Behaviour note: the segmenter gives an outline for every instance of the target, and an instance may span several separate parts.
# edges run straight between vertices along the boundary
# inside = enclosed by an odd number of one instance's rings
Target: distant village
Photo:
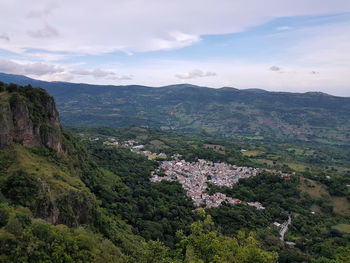
[[[132,152],[146,156],[147,158],[151,160],[159,158],[162,159],[166,159],[167,157],[168,156],[164,153],[154,153],[150,151],[144,150],[145,146],[143,145],[139,145],[137,141],[135,140],[129,140],[125,141],[122,143],[120,143],[113,138],[107,138],[110,140],[103,142],[104,145],[117,146],[129,148]]]
[[[151,173],[150,181],[155,183],[163,181],[174,181],[179,182],[186,191],[189,198],[191,198],[196,207],[217,207],[224,203],[233,205],[240,204],[245,204],[260,210],[266,209],[260,202],[245,202],[236,198],[229,197],[222,193],[217,193],[210,195],[206,192],[209,184],[220,186],[232,187],[234,184],[238,183],[239,179],[244,179],[252,177],[264,172],[275,174],[284,178],[290,178],[290,174],[271,169],[267,169],[247,167],[242,167],[225,163],[216,163],[209,161],[200,159],[196,162],[187,162],[181,159],[181,155],[177,154],[169,157],[164,153],[154,153],[144,149],[145,145],[141,145],[135,140],[129,140],[119,143],[115,138],[108,138],[108,140],[103,142],[104,145],[129,148],[132,152],[146,156],[149,159],[168,159],[160,162],[159,168]]]
[[[158,169],[151,174],[151,182],[170,181],[178,181],[187,192],[187,196],[191,198],[197,207],[218,207],[224,202],[232,205],[241,204],[246,204],[260,210],[266,209],[258,202],[244,202],[240,199],[229,197],[222,193],[216,193],[210,196],[206,191],[209,184],[220,186],[225,186],[230,187],[237,183],[239,179],[243,179],[258,175],[262,172],[267,171],[266,169],[246,167],[241,167],[224,163],[212,163],[214,162],[199,159],[198,162],[187,162],[183,160],[176,159],[171,161],[163,161]],[[268,171],[282,175],[287,176],[274,170],[268,170]]]

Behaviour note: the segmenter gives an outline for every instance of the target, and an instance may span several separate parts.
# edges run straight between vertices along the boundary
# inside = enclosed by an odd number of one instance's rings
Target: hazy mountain
[[[78,84],[62,82],[44,82],[17,75],[0,74],[0,80],[4,82],[11,82],[23,85],[31,84],[45,89],[54,96],[64,125],[94,126],[99,125],[114,127],[134,125],[140,125],[170,129],[186,132],[194,131],[225,136],[238,136],[251,137],[255,139],[269,138],[284,140],[292,139],[309,140],[321,142],[350,142],[350,98],[338,97],[318,92],[297,93],[275,92],[270,92],[259,89],[240,90],[228,87],[217,89],[196,86],[187,84],[173,85],[158,88],[135,85],[121,86]]]

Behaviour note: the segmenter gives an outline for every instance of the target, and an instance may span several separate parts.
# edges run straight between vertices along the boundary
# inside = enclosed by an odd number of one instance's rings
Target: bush
[[[1,227],[5,226],[8,222],[9,217],[9,213],[3,208],[0,208],[0,227]]]
[[[19,88],[16,84],[11,83],[7,86],[6,90],[9,92],[17,92]]]
[[[35,202],[36,196],[39,190],[39,185],[37,179],[23,171],[19,170],[14,174],[8,177],[3,186],[1,190],[6,198],[10,200],[15,204],[22,205],[28,207],[33,207]]]

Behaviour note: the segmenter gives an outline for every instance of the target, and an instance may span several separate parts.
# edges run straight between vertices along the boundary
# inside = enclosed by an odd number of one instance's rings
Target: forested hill
[[[173,182],[153,184],[149,181],[149,175],[158,163],[124,149],[108,149],[97,146],[89,151],[82,142],[71,134],[62,130],[53,99],[43,89],[0,83],[0,262],[8,263],[12,262],[31,263],[43,262],[52,263],[71,262],[151,263],[210,262],[268,263],[277,261],[277,253],[264,251],[251,235],[237,238],[227,237],[213,229],[214,221],[202,211],[200,215],[192,212],[194,208],[181,186]]]
[[[300,93],[272,92],[256,89],[241,90],[230,88],[213,89],[185,84],[168,86],[157,88],[133,85],[127,86],[104,86],[58,82],[44,82],[17,75],[0,74],[0,81],[42,87],[55,97],[61,116],[64,125],[96,126],[97,125],[115,127],[138,125],[168,129],[185,132],[204,132],[214,135],[220,135],[226,137],[237,136],[248,137],[254,139],[269,139],[313,141],[324,143],[332,143],[348,144],[350,140],[350,98],[338,97],[316,92]]]
[[[233,205],[223,203],[219,206],[197,210],[182,185],[175,181],[150,182],[150,175],[159,168],[165,156],[181,156],[189,162],[204,158],[214,162],[225,162],[242,165],[270,165],[265,168],[280,168],[290,170],[288,166],[262,159],[264,149],[247,148],[243,157],[241,144],[208,138],[176,134],[155,129],[136,128],[122,129],[83,127],[70,128],[75,135],[61,127],[53,98],[42,89],[12,84],[0,84],[0,262],[47,263],[77,262],[158,263],[204,262],[209,263],[287,263],[291,262],[326,263],[349,263],[349,230],[350,223],[348,195],[348,172],[328,167],[323,170],[308,169],[287,178],[271,173],[264,173],[248,178],[242,178],[231,187],[208,186],[208,193],[225,194],[232,198],[238,198],[245,203]],[[291,217],[293,221],[284,240],[280,240],[280,233],[274,222],[284,222]],[[146,155],[135,152],[125,145],[137,141],[150,151]],[[259,201],[265,209],[257,209],[246,204]],[[266,147],[266,158],[273,158],[271,150]],[[313,155],[314,151],[306,149],[301,154]],[[300,154],[299,149],[293,148],[293,154]],[[253,156],[254,149],[259,158]]]

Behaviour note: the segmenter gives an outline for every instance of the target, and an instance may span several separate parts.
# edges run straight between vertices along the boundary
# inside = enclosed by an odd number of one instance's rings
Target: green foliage
[[[242,232],[235,238],[226,237],[213,230],[214,223],[209,215],[202,221],[193,223],[191,227],[191,232],[188,236],[184,236],[178,245],[179,249],[182,251],[184,258],[184,262],[213,263],[259,263],[268,263],[277,262],[277,254],[263,251],[259,247],[258,243],[252,235],[245,236]]]
[[[293,212],[304,213],[302,212],[307,212],[313,201],[302,195],[298,187],[298,177],[293,177],[290,179],[284,179],[277,175],[265,173],[254,177],[246,179],[242,179],[231,188],[210,185],[208,191],[211,195],[216,192],[220,192],[224,193],[228,196],[238,198],[244,201],[250,202],[258,200],[260,202],[267,208],[262,211],[255,211],[246,207],[236,206],[223,206],[217,209],[212,209],[214,218],[216,218],[225,229],[229,229],[231,231],[240,227],[248,227],[252,228],[266,226],[273,220],[286,220],[288,216],[287,215]],[[236,218],[233,221],[225,222],[225,218]]]
[[[156,162],[147,160],[145,157],[132,153],[125,149],[108,148],[93,144],[89,144],[89,148],[93,157],[99,167],[106,169],[92,177],[91,172],[88,178],[84,178],[85,182],[102,202],[103,205],[112,213],[119,216],[127,222],[136,228],[136,232],[148,240],[160,240],[171,246],[176,242],[175,233],[178,229],[182,229],[186,230],[193,221],[194,217],[192,211],[194,208],[192,201],[187,198],[183,189],[178,183],[164,182],[157,184],[151,183],[149,179],[150,172],[156,167]]]
[[[208,214],[210,214],[222,233],[226,235],[232,235],[236,234],[241,230],[252,231],[259,228],[263,228],[268,227],[275,218],[269,211],[263,210],[257,210],[253,208],[246,205],[237,205],[233,206],[229,205],[222,205],[217,208],[208,209]],[[283,214],[278,216],[285,216]]]
[[[25,228],[21,228],[17,220],[13,219],[4,230],[0,230],[0,245],[0,262],[21,262],[26,263],[35,262],[49,262],[47,263],[61,262],[127,262],[127,256],[123,255],[122,252],[109,241],[104,239],[99,236],[82,229],[70,229],[63,225],[55,226],[39,221],[32,224]]]
[[[88,144],[88,151],[68,133],[64,132],[62,140],[63,154],[44,147],[25,148],[19,141],[1,150],[0,159],[1,168],[0,187],[2,195],[0,209],[0,262],[92,262],[173,263],[193,260],[184,251],[192,251],[188,246],[188,240],[197,235],[199,222],[192,225],[192,232],[188,235],[191,223],[197,218],[192,211],[194,207],[179,184],[166,182],[155,185],[149,181],[149,174],[157,167],[157,163],[123,149],[106,148],[98,144]],[[6,88],[13,111],[27,107],[33,124],[40,130],[40,139],[48,140],[48,134],[56,134],[61,136],[60,128],[55,129],[46,122],[52,117],[54,104],[51,98],[43,90],[25,86],[8,85]],[[215,231],[216,244],[223,242],[225,249],[216,246],[208,250],[217,255],[210,262],[228,262],[233,253],[245,259],[241,262],[263,262],[273,258],[272,254],[260,250],[253,239],[238,241],[231,241]],[[195,148],[188,141],[183,144],[184,148],[189,149],[187,158],[196,158],[201,157],[221,161],[228,157],[232,159],[243,157],[236,151],[232,150],[227,156],[202,147],[197,143]],[[199,259],[206,258],[209,253],[201,247],[195,256]],[[175,144],[179,137],[164,138],[168,147]],[[175,237],[177,229],[185,233],[182,237]],[[163,241],[169,246],[182,248],[177,251],[168,247],[159,241]],[[141,236],[151,241],[146,242]],[[198,245],[202,242],[199,236]]]
[[[13,163],[14,159],[14,153],[10,151],[0,151],[0,177],[3,176],[5,176],[6,172],[6,169]]]
[[[0,208],[0,227],[2,227],[6,225],[8,221],[9,217],[9,214],[7,210],[1,207]]]
[[[232,188],[210,187],[209,192],[222,192],[245,201],[260,201],[267,209],[259,211],[245,205],[232,206],[225,204],[217,208],[207,209],[208,216],[201,210],[198,215],[193,213],[194,207],[179,184],[174,182],[150,183],[149,176],[158,164],[126,149],[103,146],[100,142],[87,142],[83,145],[68,132],[64,132],[62,140],[64,155],[44,147],[26,148],[18,144],[13,144],[0,152],[0,262],[136,262],[140,263],[215,262],[276,262],[279,253],[279,262],[349,262],[349,236],[347,231],[339,231],[339,226],[349,225],[349,218],[333,213],[332,203],[324,198],[314,200],[300,192],[298,175],[287,181],[275,175],[265,174],[241,181]],[[269,165],[288,171],[294,169],[290,161],[292,157],[301,162],[308,162],[321,167],[330,163],[334,158],[334,165],[346,165],[347,135],[335,138],[341,145],[304,148],[305,144],[293,143],[279,144],[272,140],[268,145],[263,136],[255,136],[256,129],[244,123],[227,121],[223,127],[216,122],[229,114],[238,119],[244,119],[253,108],[246,105],[237,106],[228,101],[230,106],[210,105],[210,112],[205,102],[206,92],[199,94],[200,103],[180,103],[164,100],[164,105],[174,106],[170,117],[165,110],[161,118],[149,120],[147,111],[140,119],[139,108],[128,106],[121,111],[132,112],[136,122],[145,121],[147,125],[163,126],[164,120],[184,132],[203,129],[210,133],[215,133],[217,128],[223,128],[223,135],[244,134],[246,141],[234,142],[211,138],[206,133],[189,136],[141,128],[114,130],[106,128],[73,128],[72,130],[101,137],[101,141],[110,135],[120,140],[135,139],[155,153],[164,152],[169,156],[179,152],[185,160],[193,161],[199,158],[250,166],[258,166],[270,161]],[[11,107],[15,108],[25,101],[34,125],[40,123],[40,136],[45,138],[56,130],[42,122],[52,117],[47,108],[54,105],[45,103],[52,99],[42,90],[24,86],[4,85],[7,92],[1,94],[1,98],[10,98]],[[338,168],[331,166],[318,173],[312,169],[305,171],[304,175],[326,185],[333,196],[348,197],[348,189],[343,186],[349,183],[346,173],[338,172]],[[289,247],[278,239],[278,230],[270,227],[273,221],[285,221],[288,215],[292,215],[293,222],[285,238],[296,243],[295,247]],[[275,131],[262,124],[259,131],[264,136],[277,133],[276,137],[285,137],[279,126]],[[276,113],[286,126],[298,123],[288,112]],[[271,105],[255,101],[257,108],[265,113],[272,110]],[[323,121],[314,116],[313,120],[305,119],[305,125],[320,125]],[[327,131],[323,131],[310,138],[310,142],[327,137]],[[255,153],[251,156],[243,156],[240,149],[247,147]],[[323,103],[328,110],[335,110],[333,102]],[[154,110],[153,114],[162,108],[155,104],[146,108]],[[130,119],[125,118],[116,125],[130,123]],[[303,98],[318,108],[317,102]],[[253,230],[257,231],[257,235],[245,234]],[[182,89],[181,96],[191,95]],[[291,103],[297,107],[299,97]],[[199,216],[204,220],[194,222]],[[254,145],[246,143],[254,139]],[[339,128],[336,120],[332,125]],[[209,124],[204,116],[210,118]],[[327,102],[327,98],[318,98]],[[40,221],[39,217],[49,222]]]
[[[57,199],[57,207],[60,212],[58,217],[59,222],[67,225],[76,227],[82,224],[93,224],[96,219],[96,213],[97,205],[95,197],[87,191],[83,191],[69,190],[66,193]]]
[[[26,83],[35,83],[48,90],[57,100],[59,109],[62,113],[62,118],[65,125],[124,127],[135,125],[140,126],[157,127],[184,132],[195,132],[215,135],[232,138],[239,136],[246,138],[259,139],[271,138],[272,140],[291,141],[300,140],[326,144],[337,142],[349,144],[349,98],[336,97],[320,93],[283,93],[252,90],[240,90],[227,88],[221,89],[212,89],[185,84],[156,88],[132,85],[133,86],[98,86],[82,84],[39,82],[35,82],[27,79]],[[16,77],[7,77],[8,81],[16,82]],[[79,108],[75,102],[79,100]]]
[[[169,156],[176,154],[182,155],[182,158],[188,161],[195,161],[199,159],[204,159],[216,162],[224,162],[246,166],[256,166],[257,164],[241,154],[239,144],[223,140],[197,134],[191,134],[191,136],[174,133],[151,128],[131,128],[115,129],[103,127],[68,127],[68,129],[76,133],[82,134],[81,137],[85,139],[90,136],[101,138],[101,140],[108,140],[109,136],[115,138],[121,142],[131,139],[137,140],[140,144],[144,145],[146,149],[156,153],[164,153]],[[214,148],[218,144],[224,151],[218,151]],[[204,148],[210,146],[213,148]]]
[[[170,251],[170,249],[162,244],[161,242],[157,241],[150,241],[146,243],[146,248],[145,252],[142,256],[142,262],[145,263],[178,263],[182,262],[179,258],[178,260],[178,255]]]
[[[29,207],[33,207],[39,190],[39,181],[33,176],[26,173],[25,171],[19,170],[5,180],[1,189],[5,197],[12,201],[14,203]]]

